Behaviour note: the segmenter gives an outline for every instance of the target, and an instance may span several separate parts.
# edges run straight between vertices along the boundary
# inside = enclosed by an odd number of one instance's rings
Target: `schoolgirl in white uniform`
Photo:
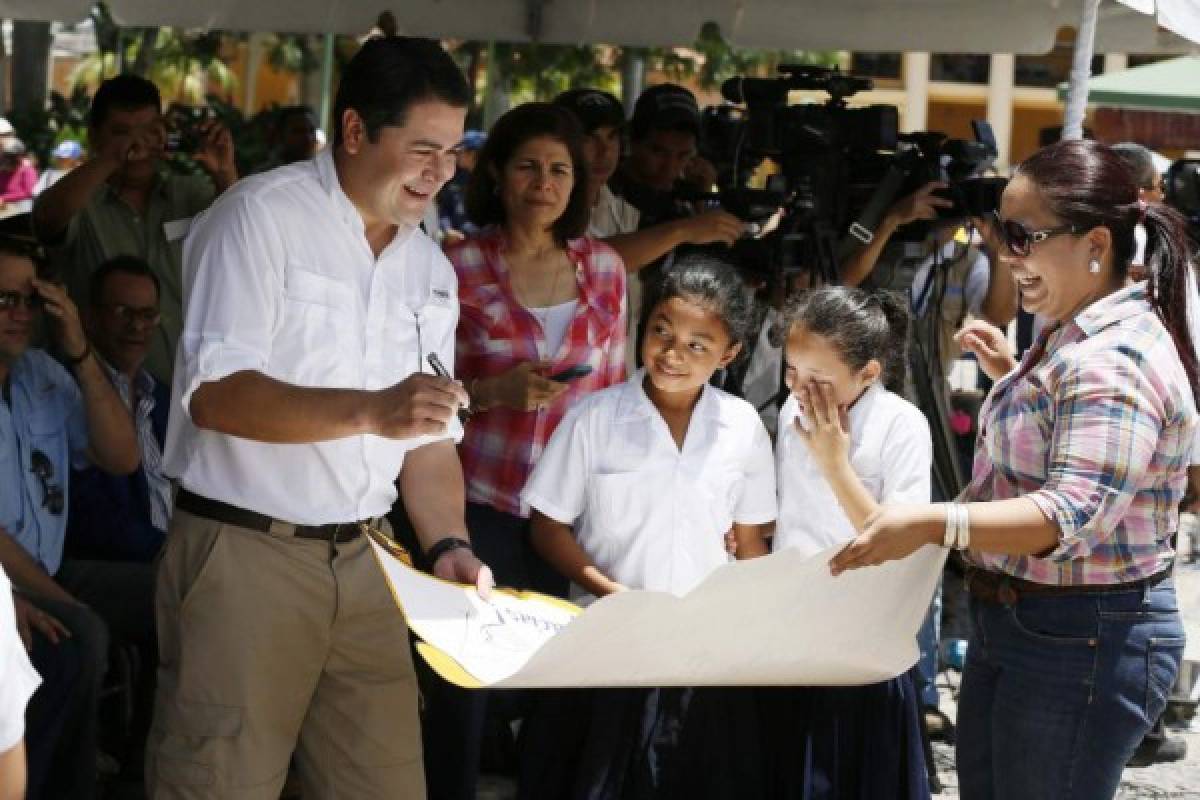
[[[708,384],[713,374],[736,358],[750,321],[750,310],[735,269],[709,256],[683,257],[668,270],[650,308],[641,353],[644,367],[626,383],[590,395],[572,409],[551,438],[522,495],[533,510],[532,543],[545,560],[572,581],[572,599],[582,602],[626,589],[651,589],[683,595],[729,559],[724,534],[734,531],[739,559],[767,553],[763,534],[778,512],[770,440],[753,406]],[[638,689],[544,692],[523,730],[520,796],[531,798],[755,797],[761,773],[741,755],[750,750],[756,760],[760,751],[751,742],[761,729],[745,690]]]
[[[781,512],[772,548],[797,548],[813,554],[853,539],[882,503],[928,503],[932,450],[929,428],[922,412],[896,393],[903,386],[908,313],[902,299],[891,293],[827,286],[802,295],[786,312],[785,380],[792,393],[781,410],[776,449]],[[876,685],[842,688],[806,687],[763,690],[769,796],[775,798],[891,800],[929,797],[915,690],[908,674]]]

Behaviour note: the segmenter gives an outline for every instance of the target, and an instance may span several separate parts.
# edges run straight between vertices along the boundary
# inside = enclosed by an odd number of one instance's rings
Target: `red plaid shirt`
[[[476,413],[468,420],[460,447],[468,501],[487,504],[512,515],[529,516],[529,508],[519,499],[529,474],[564,414],[578,399],[594,391],[622,382],[625,378],[625,267],[619,255],[610,247],[588,236],[567,242],[567,254],[575,266],[579,304],[561,347],[549,359],[549,375],[583,363],[593,367],[589,375],[570,381],[570,388],[545,410],[525,411],[499,407]],[[502,255],[507,243],[499,228],[489,228],[477,236],[451,247],[447,253],[458,275],[460,315],[457,331],[456,376],[463,380],[496,376],[524,362],[537,361],[545,343],[542,325],[515,297]]]

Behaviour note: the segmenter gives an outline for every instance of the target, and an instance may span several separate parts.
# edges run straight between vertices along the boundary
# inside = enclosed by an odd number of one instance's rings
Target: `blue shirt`
[[[162,472],[161,446],[164,440],[169,406],[169,387],[156,381],[143,369],[137,375],[137,405],[133,412],[141,456],[140,467],[131,475],[111,475],[93,465],[72,474],[69,496],[70,511],[66,547],[69,558],[151,562],[163,546],[170,510],[170,486]],[[134,394],[126,377],[102,362],[127,407]]]
[[[13,364],[10,372],[7,402],[0,403],[0,527],[10,535],[51,575],[56,573],[61,563],[67,518],[66,500],[71,466],[81,468],[87,464],[88,440],[85,411],[81,392],[73,377],[44,351],[30,348]],[[43,479],[33,471],[35,453],[42,453],[50,466],[49,475]],[[61,492],[63,498],[59,514],[51,513],[47,490]]]

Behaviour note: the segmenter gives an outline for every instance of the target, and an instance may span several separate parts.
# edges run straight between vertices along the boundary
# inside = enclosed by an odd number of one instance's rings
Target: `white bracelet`
[[[943,546],[948,549],[954,547],[956,539],[956,524],[955,503],[942,503],[945,510],[945,524],[943,540]]]

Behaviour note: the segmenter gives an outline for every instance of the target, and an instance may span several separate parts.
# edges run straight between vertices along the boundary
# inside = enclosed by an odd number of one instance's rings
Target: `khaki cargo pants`
[[[425,798],[416,684],[405,625],[364,535],[340,544],[253,531],[176,511],[157,577],[156,610],[161,655],[154,722],[147,748],[146,787],[150,798],[210,798],[222,800],[277,800],[295,751],[305,800]]]

